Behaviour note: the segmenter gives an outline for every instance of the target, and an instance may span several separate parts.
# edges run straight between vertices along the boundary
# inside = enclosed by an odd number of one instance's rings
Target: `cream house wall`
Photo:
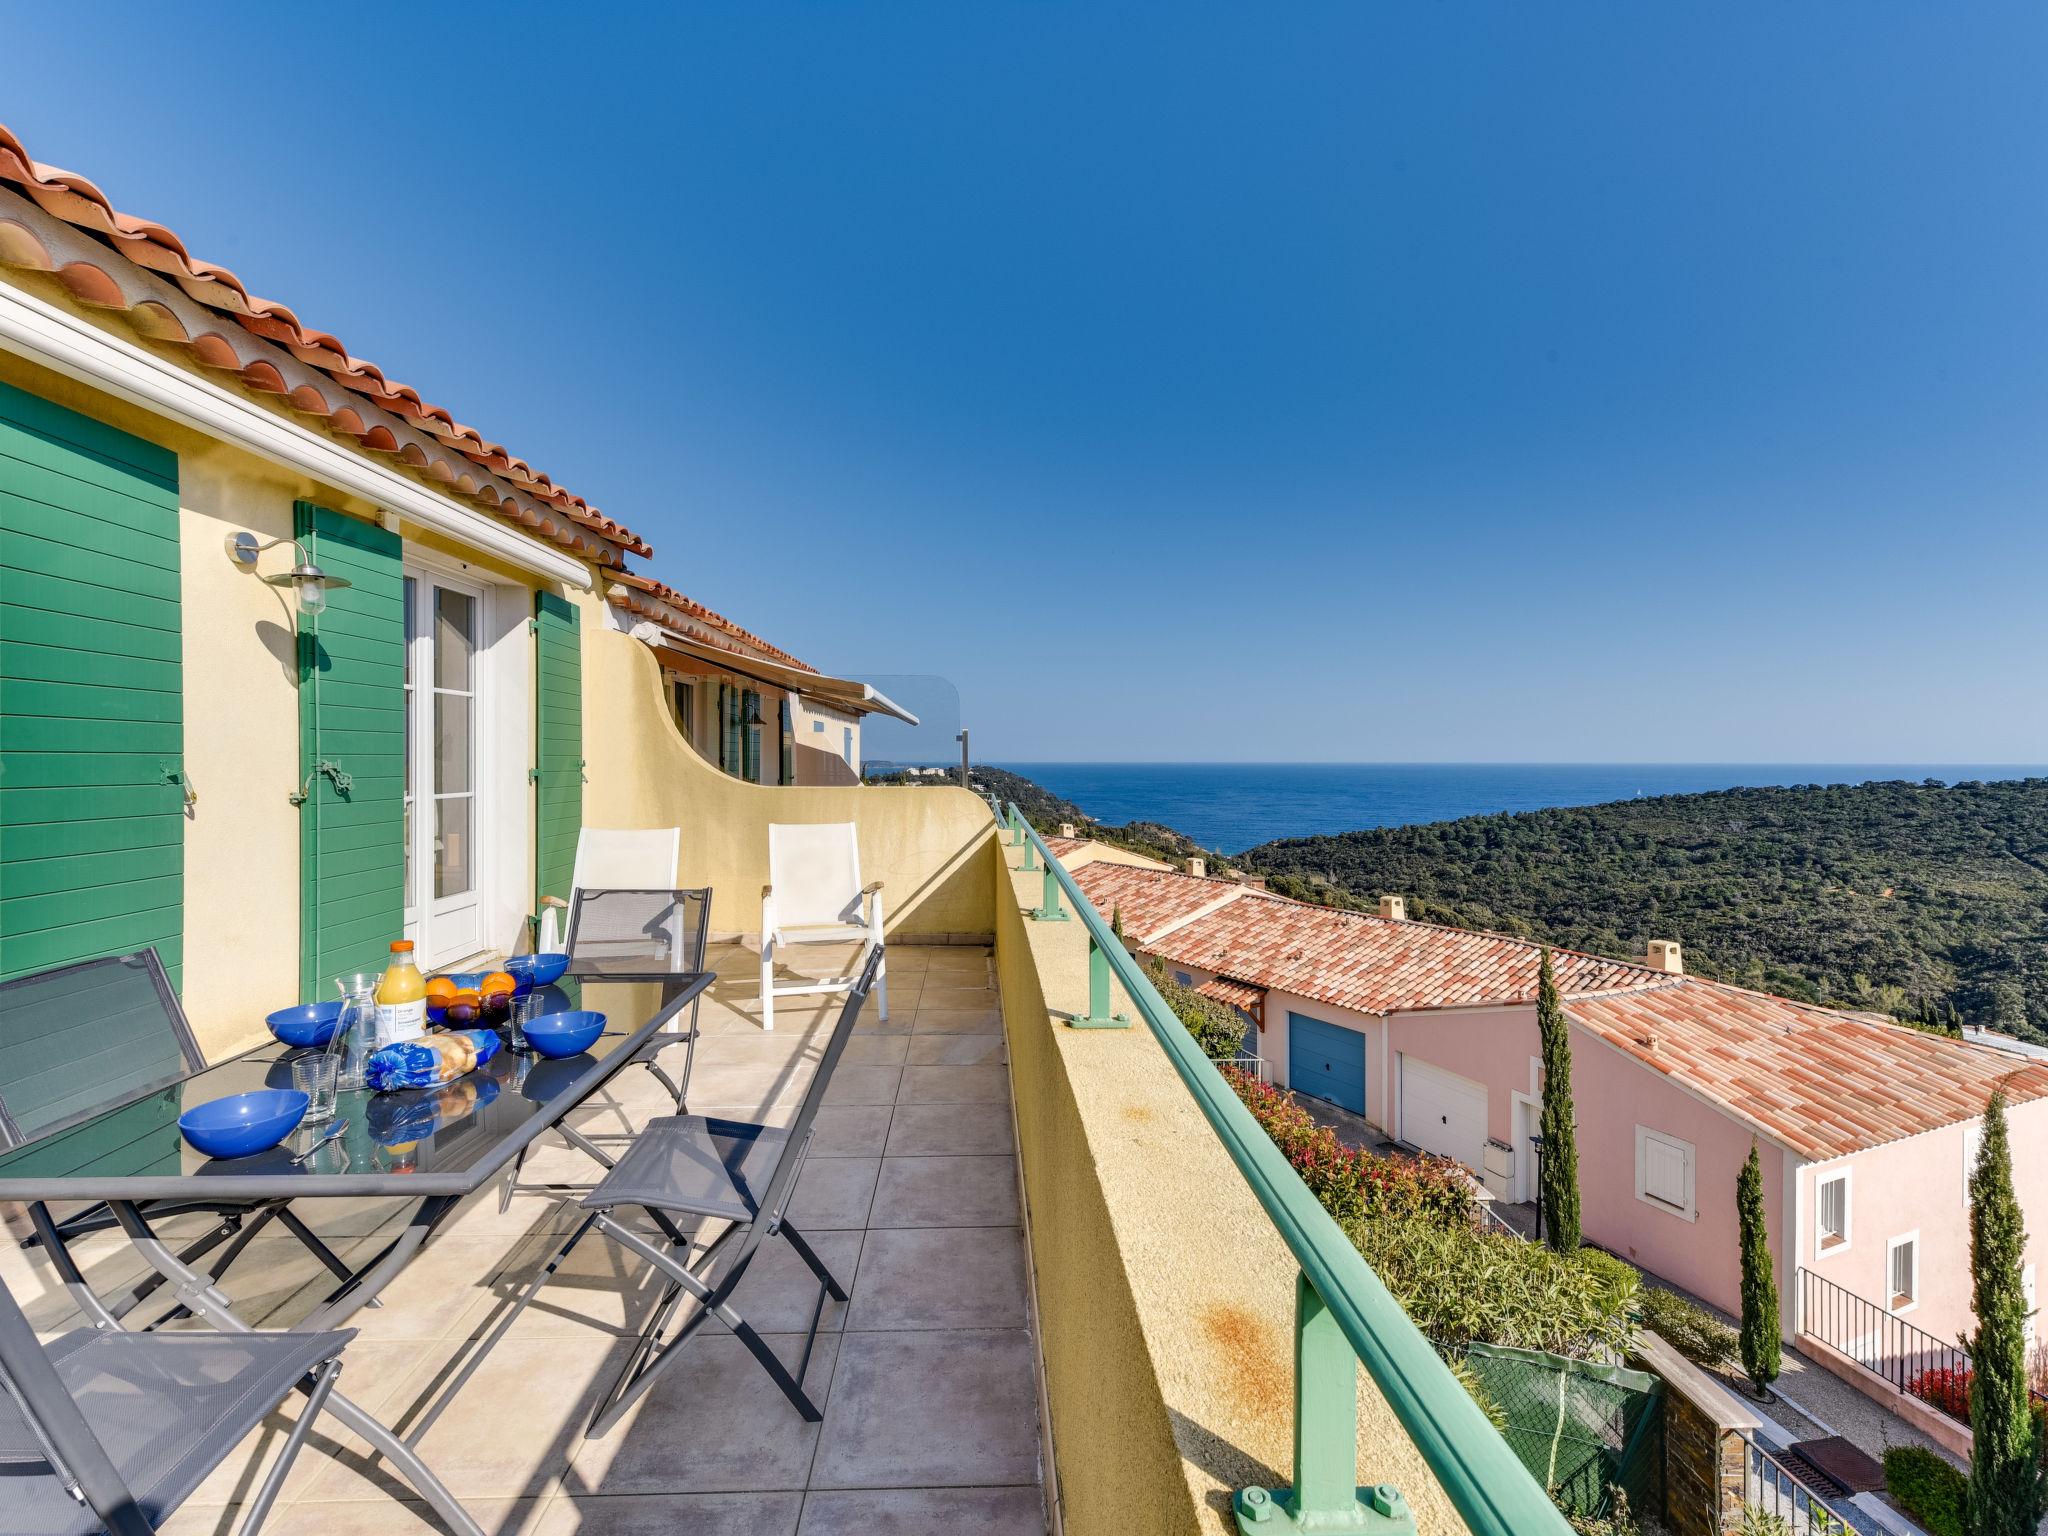
[[[294,606],[291,595],[230,562],[223,549],[227,535],[247,530],[263,540],[292,537],[294,502],[303,498],[360,518],[379,514],[360,498],[213,439],[0,349],[0,380],[175,452],[179,462],[184,768],[199,799],[187,808],[183,891],[185,948],[182,1000],[206,1056],[229,1055],[264,1038],[264,1014],[297,998],[299,983],[299,812],[287,797],[298,788],[300,746]],[[498,806],[491,857],[499,861],[485,922],[509,943],[532,887],[532,809],[526,771],[531,759],[531,648],[524,628],[534,587],[513,568],[409,523],[399,528],[407,544],[461,562],[503,596],[492,606],[498,708],[479,728],[491,734]],[[278,569],[289,549],[265,555],[263,570]]]

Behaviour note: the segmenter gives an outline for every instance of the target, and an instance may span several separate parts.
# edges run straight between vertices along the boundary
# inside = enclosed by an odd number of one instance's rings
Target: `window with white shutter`
[[[1696,1219],[1695,1188],[1695,1149],[1692,1144],[1639,1125],[1636,1129],[1637,1198],[1690,1221]]]

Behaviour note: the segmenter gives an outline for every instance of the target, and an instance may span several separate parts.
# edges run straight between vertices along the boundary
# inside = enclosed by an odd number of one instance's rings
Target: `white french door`
[[[406,630],[406,929],[424,969],[472,957],[481,947],[480,880],[479,644],[483,615],[483,589],[431,570],[408,568],[404,581]]]

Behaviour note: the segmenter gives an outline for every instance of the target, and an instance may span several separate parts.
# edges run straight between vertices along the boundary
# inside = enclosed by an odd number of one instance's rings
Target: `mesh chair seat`
[[[582,1203],[587,1209],[604,1210],[623,1204],[745,1223],[757,1213],[766,1188],[789,1143],[789,1130],[687,1115],[658,1118],[650,1122]]]
[[[310,1334],[123,1333],[87,1329],[69,1333],[44,1347],[51,1363],[152,1525],[160,1525],[309,1372],[332,1358],[355,1336],[353,1331]],[[11,1393],[0,1396],[0,1518],[10,1536],[87,1536],[104,1528],[91,1509],[75,1500],[46,1457],[41,1438]]]

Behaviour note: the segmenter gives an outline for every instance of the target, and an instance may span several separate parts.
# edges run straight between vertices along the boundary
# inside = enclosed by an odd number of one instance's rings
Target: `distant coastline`
[[[1593,805],[1634,798],[1748,787],[1857,783],[1879,780],[1993,781],[2048,775],[2048,765],[2005,764],[1177,764],[1004,762],[1000,766],[1025,776],[1105,822],[1148,821],[1170,826],[1203,846],[1234,854],[1268,841],[1459,819],[1467,816]]]

